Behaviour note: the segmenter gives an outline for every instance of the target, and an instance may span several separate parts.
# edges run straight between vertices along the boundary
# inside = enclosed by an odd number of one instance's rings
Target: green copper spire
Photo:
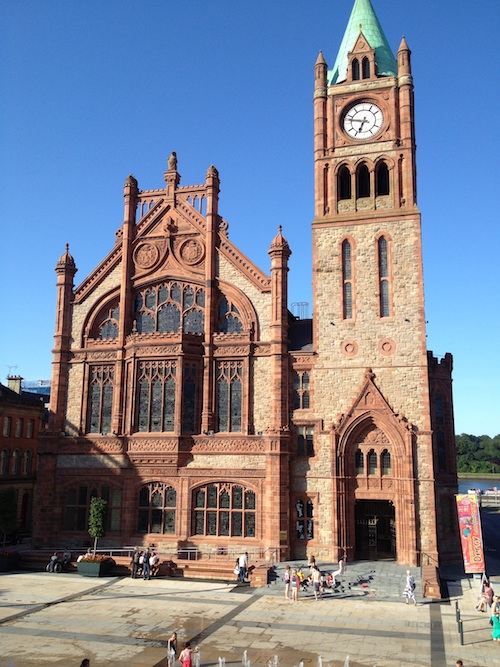
[[[354,5],[333,69],[328,71],[328,84],[331,85],[347,79],[348,53],[352,50],[361,31],[372,49],[375,49],[378,75],[397,75],[397,62],[395,58],[372,6],[370,0],[355,0]]]

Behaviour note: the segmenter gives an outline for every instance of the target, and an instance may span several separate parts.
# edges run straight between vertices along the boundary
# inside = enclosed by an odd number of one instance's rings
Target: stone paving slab
[[[264,589],[237,588],[224,583],[165,579],[146,581],[127,578],[87,579],[75,574],[21,573],[0,575],[0,667],[77,667],[85,656],[90,658],[92,667],[133,665],[137,667],[165,667],[166,640],[174,629],[178,632],[180,645],[188,639],[200,647],[201,667],[219,665],[219,657],[226,658],[226,667],[240,666],[245,649],[253,667],[266,667],[276,654],[279,667],[295,667],[302,661],[306,667],[324,667],[343,667],[346,656],[350,655],[350,667],[398,667],[405,664],[420,667],[453,667],[457,658],[462,658],[466,667],[482,667],[500,664],[500,646],[492,640],[487,615],[473,611],[479,585],[472,577],[448,582],[451,601],[438,603],[419,600],[418,606],[406,605],[401,595],[406,570],[393,563],[378,563],[374,571],[371,564],[351,564],[346,575],[343,593],[327,594],[317,602],[310,592],[302,594],[297,604],[284,599],[281,577]],[[456,621],[455,600],[459,600],[464,626],[465,646],[461,646]],[[364,589],[360,583],[371,576]],[[500,590],[500,580],[492,584]]]

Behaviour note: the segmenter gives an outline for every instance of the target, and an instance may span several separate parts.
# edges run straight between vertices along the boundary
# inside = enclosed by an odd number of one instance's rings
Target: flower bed
[[[81,559],[77,563],[78,572],[83,576],[94,577],[106,576],[115,565],[115,561],[109,556],[99,554],[86,555]]]

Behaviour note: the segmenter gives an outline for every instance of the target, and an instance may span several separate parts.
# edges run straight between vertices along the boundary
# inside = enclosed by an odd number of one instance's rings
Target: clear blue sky
[[[167,156],[175,149],[183,185],[201,183],[211,163],[218,168],[221,180],[220,212],[229,222],[230,239],[255,262],[269,273],[268,248],[279,223],[291,246],[290,301],[311,301],[311,257],[310,226],[313,215],[312,109],[313,67],[320,48],[332,67],[354,0],[183,0],[112,0],[62,1],[12,0],[0,5],[0,184],[1,206],[0,285],[2,300],[0,335],[0,380],[4,381],[9,369],[27,379],[50,378],[55,306],[55,265],[67,241],[78,268],[78,285],[111,249],[123,215],[122,187],[127,174],[133,173],[142,189],[162,188]],[[456,432],[495,435],[500,433],[499,277],[499,135],[498,34],[500,26],[500,3],[496,0],[468,1],[371,0],[394,52],[404,34],[412,51],[416,91],[419,197],[423,220],[424,265],[428,346],[436,355],[453,352]]]

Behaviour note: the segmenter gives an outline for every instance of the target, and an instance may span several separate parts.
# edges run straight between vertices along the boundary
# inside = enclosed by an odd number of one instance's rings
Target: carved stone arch
[[[381,154],[376,158],[374,162],[374,166],[377,167],[378,163],[385,162],[389,170],[393,170],[396,166],[396,164],[393,158],[385,154]]]
[[[226,296],[238,309],[242,321],[243,331],[254,331],[255,337],[258,341],[259,337],[259,321],[257,313],[252,303],[246,294],[233,285],[224,281],[219,281],[219,290],[222,296]]]
[[[257,497],[261,490],[253,481],[247,480],[241,480],[229,478],[220,478],[207,477],[203,478],[199,478],[192,480],[189,489],[191,493],[202,487],[205,487],[211,485],[220,485],[221,490],[226,485],[230,487],[237,486],[241,486],[246,491],[252,491]]]
[[[120,288],[114,288],[104,295],[91,307],[86,316],[82,330],[82,339],[80,342],[81,348],[85,347],[85,343],[89,337],[92,338],[96,337],[97,329],[111,308],[119,304]]]
[[[411,460],[411,443],[408,438],[408,432],[397,421],[391,411],[386,414],[374,414],[368,411],[352,419],[340,436],[338,451],[340,474],[348,474],[348,464],[350,460],[354,461],[355,444],[372,444],[377,447],[388,448],[391,454],[395,471],[397,471],[401,461]]]
[[[360,167],[360,166],[364,164],[368,169],[368,170],[371,174],[374,170],[375,165],[374,161],[370,159],[365,156],[362,156],[357,159],[354,164],[354,168],[356,172]]]
[[[351,175],[355,172],[355,166],[351,161],[347,160],[343,160],[337,164],[334,171],[334,176],[337,177],[340,172],[342,168],[347,168]]]

